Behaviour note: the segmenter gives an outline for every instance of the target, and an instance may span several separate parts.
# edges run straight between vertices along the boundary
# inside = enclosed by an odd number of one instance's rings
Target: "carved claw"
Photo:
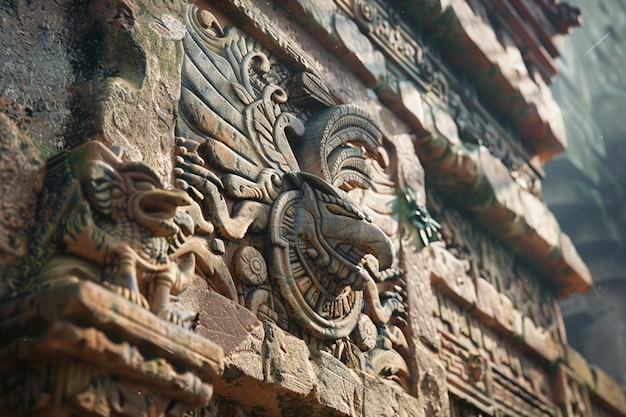
[[[222,181],[215,173],[205,168],[206,162],[201,158],[197,152],[199,144],[198,142],[179,137],[176,138],[175,157],[176,167],[174,171],[176,178],[176,183],[177,187],[190,193],[197,200],[203,200],[206,194],[202,193],[206,188],[206,182],[210,181],[222,190],[225,189]]]
[[[164,320],[175,324],[188,329],[192,328],[197,320],[198,312],[182,311],[175,309],[168,308],[168,309],[163,310],[157,314],[158,317]]]
[[[148,310],[150,308],[148,302],[144,296],[140,293],[118,285],[113,284],[108,282],[104,282],[103,285],[112,292],[119,295],[135,304],[136,304]]]
[[[392,292],[386,292],[381,295],[381,303],[383,307],[391,310],[392,314],[400,314],[405,313],[406,309],[403,302],[403,298],[401,294],[396,293]]]
[[[177,136],[175,139],[176,148],[175,149],[176,155],[180,151],[184,150],[185,152],[188,151],[191,153],[197,152],[197,150],[200,144],[198,141],[188,139],[183,137]]]
[[[255,181],[248,180],[238,175],[230,174],[224,175],[225,190],[231,196],[237,199],[252,199],[261,201],[265,203],[270,204],[277,198],[281,191],[281,178],[275,170],[269,169],[264,169],[259,174]]]

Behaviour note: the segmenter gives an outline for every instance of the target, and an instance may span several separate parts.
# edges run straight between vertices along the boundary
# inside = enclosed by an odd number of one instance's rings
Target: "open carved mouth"
[[[348,285],[357,290],[362,290],[365,286],[367,277],[366,272],[362,266],[366,252],[361,248],[350,244],[340,243],[335,246],[335,251],[338,256],[338,261],[340,265],[340,269],[335,274],[336,277],[340,279],[343,284]]]
[[[331,294],[337,295],[342,292],[345,287],[349,286],[356,290],[362,290],[365,285],[367,277],[367,273],[362,266],[366,252],[362,249],[348,243],[340,243],[332,244],[327,241],[326,249],[329,253],[330,257],[327,263],[320,264],[317,260],[318,254],[309,243],[303,240],[298,240],[298,246],[297,257],[303,260],[301,266],[308,272],[309,276],[314,276],[324,290]]]
[[[152,192],[141,199],[140,206],[141,211],[148,217],[160,220],[168,220],[174,218],[178,206],[181,205],[179,201],[171,197],[162,195],[155,195],[157,192]]]
[[[357,267],[362,261],[367,252],[363,250],[363,249],[352,244],[340,243],[335,246],[335,250],[341,257]]]
[[[163,190],[157,189],[144,192],[137,202],[137,208],[136,219],[139,223],[153,231],[158,236],[166,236],[176,232],[177,228],[173,221],[178,207],[190,204],[190,200],[186,193],[178,190]]]

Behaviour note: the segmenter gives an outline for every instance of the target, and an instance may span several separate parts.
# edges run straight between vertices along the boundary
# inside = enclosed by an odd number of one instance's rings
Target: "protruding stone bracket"
[[[96,416],[181,416],[189,410],[201,408],[208,404],[213,392],[211,381],[223,372],[223,350],[213,343],[178,326],[162,320],[143,308],[95,283],[86,281],[66,280],[61,283],[0,305],[0,393],[0,415],[9,412],[15,415]]]

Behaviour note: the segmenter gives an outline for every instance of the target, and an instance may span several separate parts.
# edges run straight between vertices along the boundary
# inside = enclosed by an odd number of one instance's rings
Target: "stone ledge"
[[[518,341],[523,351],[530,352],[550,363],[554,363],[564,356],[563,347],[556,341],[548,330],[536,325],[531,318],[516,309],[511,300],[504,294],[499,292],[495,286],[484,279],[479,277],[476,281],[466,274],[466,268],[465,263],[454,256],[444,247],[438,244],[431,244],[425,249],[429,255],[429,261],[427,265],[433,287],[457,304],[462,309],[467,311],[485,325],[493,329],[500,335]]]
[[[560,405],[562,411],[565,416],[586,415],[590,415],[592,409],[591,404],[588,387],[584,383],[578,379],[578,375],[562,363],[556,366],[553,370],[552,379],[552,389],[556,403]],[[583,414],[580,414],[581,410]]]
[[[157,317],[149,311],[110,291],[98,284],[87,281],[68,280],[64,283],[30,294],[1,306],[2,318],[0,325],[4,340],[8,340],[22,333],[26,327],[48,328],[56,322],[63,321],[89,326],[116,334],[118,338],[140,346],[145,346],[164,358],[177,361],[182,365],[198,370],[206,377],[213,377],[222,373],[223,368],[222,349],[210,341],[202,338],[188,330],[165,321]]]
[[[595,388],[594,378],[590,368],[584,357],[580,353],[576,351],[567,345],[566,350],[566,355],[567,363],[574,374],[575,374],[576,378],[586,385],[592,392]]]
[[[440,1],[421,1],[411,5],[410,10],[422,20],[426,26],[442,34],[442,51],[448,62],[460,70],[470,72],[476,78],[478,91],[494,108],[509,109],[507,116],[518,128],[525,144],[545,162],[567,147],[563,123],[559,109],[548,88],[531,79],[520,57],[513,59],[509,52],[500,42],[492,28],[473,12],[465,1],[457,0]]]
[[[3,336],[0,342],[0,379],[3,383],[0,410],[11,410],[28,415],[34,411],[62,416],[69,414],[107,416],[114,410],[127,412],[126,406],[161,416],[171,409],[171,415],[181,415],[188,410],[207,406],[212,394],[211,381],[222,373],[224,365],[221,348],[183,328],[158,318],[150,312],[96,283],[67,279],[53,286],[45,287],[0,306],[0,331]],[[31,387],[26,391],[19,391],[22,385]]]
[[[201,290],[207,285],[197,278],[180,300],[183,305],[200,309],[198,333],[222,345],[225,352],[225,370],[223,376],[213,381],[215,394],[228,401],[235,401],[245,409],[261,412],[268,416],[324,416],[328,415],[357,417],[368,416],[396,416],[401,409],[407,411],[407,416],[424,417],[426,409],[436,410],[437,415],[447,415],[448,405],[447,390],[440,388],[445,386],[445,371],[433,353],[421,345],[416,346],[415,356],[418,380],[413,381],[411,389],[417,392],[416,396],[408,393],[392,382],[349,368],[330,354],[311,348],[301,339],[284,331],[271,322],[258,320],[251,311],[211,291]],[[297,404],[297,414],[292,408]]]
[[[597,401],[609,408],[614,412],[621,416],[626,416],[626,397],[623,388],[614,380],[599,368],[592,366],[591,370],[594,380],[594,388],[592,392],[593,396],[592,401]]]
[[[590,288],[592,281],[589,271],[566,235],[562,233],[554,216],[539,199],[523,189],[512,179],[503,163],[482,146],[472,150],[466,148],[460,140],[453,119],[442,110],[431,107],[430,112],[425,112],[424,124],[427,133],[414,138],[416,151],[428,174],[438,188],[445,191],[445,197],[471,213],[475,221],[510,248],[513,252],[529,261],[531,265],[540,266],[541,275],[549,279],[557,288],[559,298],[564,298],[574,292],[583,293]]]

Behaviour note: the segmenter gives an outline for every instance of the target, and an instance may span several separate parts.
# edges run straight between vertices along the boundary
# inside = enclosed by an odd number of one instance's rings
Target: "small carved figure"
[[[101,283],[136,303],[150,309],[155,314],[177,322],[181,318],[172,315],[169,306],[170,296],[181,291],[191,279],[195,265],[193,250],[199,244],[186,239],[177,221],[178,208],[192,203],[189,196],[181,190],[166,190],[158,177],[151,168],[139,162],[124,162],[114,153],[99,142],[92,141],[68,153],[61,153],[49,161],[43,196],[40,200],[39,224],[35,234],[39,239],[29,259],[32,263],[31,278],[24,289],[28,290],[70,279],[85,279]]]

